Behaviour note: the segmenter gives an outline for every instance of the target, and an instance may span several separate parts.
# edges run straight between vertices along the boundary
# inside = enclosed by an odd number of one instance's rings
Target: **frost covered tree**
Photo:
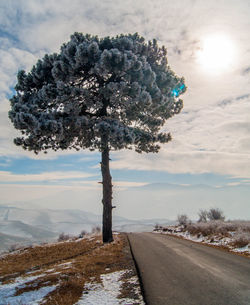
[[[112,230],[112,183],[109,166],[109,155],[111,150],[130,149],[134,148],[138,153],[145,152],[159,152],[160,144],[166,143],[171,140],[171,134],[160,131],[166,120],[181,111],[183,103],[179,97],[185,90],[184,78],[178,78],[168,65],[166,47],[159,47],[156,40],[146,42],[144,38],[137,34],[121,35],[114,37],[99,38],[88,34],[74,33],[69,42],[62,45],[60,52],[45,56],[34,65],[30,72],[19,71],[17,76],[16,93],[11,99],[11,108],[9,116],[15,128],[20,130],[22,135],[14,140],[15,144],[36,153],[50,150],[81,149],[98,150],[102,153],[101,166],[103,190],[103,242],[109,242],[113,241]]]

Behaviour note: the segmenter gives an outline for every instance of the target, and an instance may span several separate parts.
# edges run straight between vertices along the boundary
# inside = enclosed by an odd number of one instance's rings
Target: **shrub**
[[[82,230],[78,237],[81,238],[83,238],[86,234],[87,236],[87,231],[83,230]]]
[[[94,226],[92,229],[92,234],[100,234],[101,230],[101,227],[99,226]]]
[[[198,214],[199,217],[198,222],[207,222],[208,214],[209,213],[205,210],[200,210]]]
[[[220,221],[211,221],[209,222],[200,222],[192,224],[187,225],[187,230],[190,234],[195,235],[201,234],[204,236],[209,236],[214,234],[218,234],[227,235],[230,227],[231,230],[231,226],[226,227],[228,225]]]
[[[224,216],[222,211],[220,209],[216,208],[212,208],[207,212],[207,216],[210,221],[217,220],[224,220],[225,218],[225,216]]]
[[[250,221],[234,221],[233,223],[238,227],[240,231],[245,232],[246,232],[250,233]]]
[[[234,232],[238,230],[238,225],[236,223],[228,222],[217,221],[218,225],[217,230],[217,232],[223,235],[227,235],[229,231],[230,232]]]
[[[155,230],[159,230],[160,228],[159,224],[155,224],[154,229]]]
[[[247,246],[250,242],[250,234],[245,233],[241,232],[235,235],[233,240],[232,245],[235,247],[241,248]]]
[[[58,242],[63,241],[69,240],[71,238],[70,235],[63,233],[61,233],[58,238]]]
[[[189,233],[193,235],[196,235],[201,234],[204,236],[208,236],[214,234],[218,234],[222,236],[231,236],[231,232],[240,232],[248,234],[249,237],[250,235],[250,222],[248,221],[234,221],[226,222],[219,220],[215,221],[211,221],[206,223],[204,222],[200,222],[192,224],[188,224],[186,228]]]
[[[8,252],[13,252],[19,249],[19,246],[17,244],[13,244],[8,248]]]
[[[179,225],[183,225],[185,228],[187,225],[190,221],[188,218],[188,216],[184,214],[179,215],[177,216],[177,220]]]
[[[207,223],[201,222],[187,225],[187,230],[190,234],[195,235],[201,234],[204,236],[209,236],[214,234],[219,233],[218,229],[221,224],[221,222],[219,221],[212,221]]]
[[[188,232],[192,235],[195,235],[200,233],[200,229],[198,225],[197,227],[197,224],[191,224],[187,225],[187,228],[186,228]]]

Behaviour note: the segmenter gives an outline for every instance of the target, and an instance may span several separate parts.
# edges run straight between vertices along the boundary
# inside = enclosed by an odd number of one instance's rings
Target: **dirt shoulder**
[[[135,266],[131,254],[126,234],[114,234],[114,242],[107,244],[103,244],[101,240],[101,236],[95,236],[69,241],[28,248],[0,257],[0,280],[3,294],[0,298],[6,297],[3,292],[15,286],[13,298],[15,297],[21,304],[25,304],[23,296],[45,290],[49,291],[42,299],[43,304],[50,305],[54,304],[63,305],[71,305],[76,304],[87,295],[94,292],[95,288],[105,287],[103,281],[106,275],[110,275],[110,280],[114,274],[116,275],[116,282],[119,282],[117,297],[118,300],[130,299],[130,304],[141,304],[142,298],[140,292],[140,287]],[[10,304],[9,299],[6,299]]]

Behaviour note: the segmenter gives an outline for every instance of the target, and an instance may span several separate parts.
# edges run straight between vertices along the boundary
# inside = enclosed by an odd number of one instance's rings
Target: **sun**
[[[214,74],[218,74],[224,72],[232,67],[235,57],[235,47],[231,39],[227,36],[223,34],[214,34],[204,38],[201,42],[201,49],[197,53],[197,59],[198,61],[206,72]]]

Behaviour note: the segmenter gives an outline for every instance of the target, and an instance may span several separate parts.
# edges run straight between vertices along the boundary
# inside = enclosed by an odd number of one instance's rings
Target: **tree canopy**
[[[86,149],[103,151],[104,145],[104,138],[110,149],[116,150],[126,148],[130,149],[134,148],[137,152],[158,152],[161,143],[165,143],[171,140],[171,135],[160,131],[167,119],[180,112],[183,106],[183,102],[179,97],[186,89],[183,78],[179,78],[169,67],[167,61],[167,52],[165,46],[159,47],[156,40],[146,42],[143,37],[136,34],[121,35],[114,37],[99,38],[88,34],[74,33],[69,42],[62,45],[60,52],[45,56],[35,64],[28,74],[24,70],[18,71],[16,93],[11,99],[11,108],[9,116],[15,127],[21,131],[22,135],[14,140],[15,144],[36,152],[63,149]]]

